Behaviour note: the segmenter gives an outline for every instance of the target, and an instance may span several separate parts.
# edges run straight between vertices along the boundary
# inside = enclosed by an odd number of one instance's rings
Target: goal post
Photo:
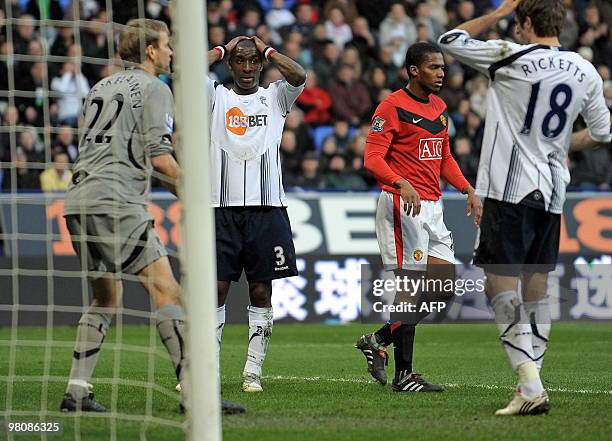
[[[216,273],[209,174],[209,112],[206,81],[208,71],[207,60],[207,28],[205,18],[205,3],[197,0],[178,0],[175,5],[173,28],[175,59],[175,95],[179,141],[179,158],[183,172],[180,196],[183,208],[183,232],[181,253],[183,290],[188,324],[187,346],[189,357],[187,373],[188,411],[190,420],[187,438],[192,441],[216,441],[221,439],[220,410],[220,390],[215,338],[216,284]]]

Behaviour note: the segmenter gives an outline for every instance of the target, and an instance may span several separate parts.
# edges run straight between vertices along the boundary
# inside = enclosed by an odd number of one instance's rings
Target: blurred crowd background
[[[372,114],[380,101],[406,84],[408,77],[403,66],[406,49],[416,41],[434,41],[444,32],[497,6],[501,0],[327,0],[223,0],[207,2],[208,35],[210,48],[223,44],[238,35],[259,36],[262,40],[300,63],[308,72],[306,87],[287,119],[281,143],[285,187],[298,190],[368,190],[376,187],[376,183],[363,168],[363,152]],[[77,130],[82,104],[91,86],[118,68],[107,61],[115,56],[117,30],[111,23],[124,23],[144,12],[146,16],[170,23],[171,5],[166,1],[140,0],[4,0],[0,5],[0,182],[3,190],[52,191],[65,189],[70,181],[70,166],[77,154]],[[483,135],[488,79],[448,57],[445,84],[439,95],[447,102],[451,117],[449,124],[452,152],[469,182],[475,183]],[[565,0],[567,15],[561,39],[564,49],[578,52],[595,65],[603,80],[607,105],[612,108],[612,38],[612,2],[608,0]],[[597,150],[570,154],[569,163],[573,190],[609,190],[612,180],[610,150],[607,146]],[[486,39],[512,39],[513,20],[503,20],[495,29],[480,37]],[[231,84],[231,74],[223,62],[210,67],[210,75],[224,84]],[[282,77],[277,69],[268,63],[262,74],[263,87]],[[579,119],[577,129],[585,124]]]

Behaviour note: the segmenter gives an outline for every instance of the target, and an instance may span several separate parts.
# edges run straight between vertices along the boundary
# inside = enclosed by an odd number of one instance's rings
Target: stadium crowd
[[[375,187],[375,182],[363,168],[363,152],[373,110],[385,97],[406,84],[407,75],[403,66],[406,49],[416,41],[435,41],[441,33],[496,6],[500,0],[327,0],[223,0],[207,2],[209,47],[223,44],[236,35],[256,36],[301,64],[308,71],[307,86],[287,119],[281,143],[285,187],[298,189],[365,190]],[[3,191],[18,189],[51,191],[65,189],[70,180],[69,164],[77,155],[77,128],[83,100],[94,83],[118,69],[105,60],[114,55],[117,35],[109,22],[122,23],[138,15],[139,2],[135,0],[113,0],[113,17],[105,10],[106,0],[61,0],[5,0],[0,6],[0,179]],[[482,141],[488,79],[447,57],[446,80],[440,95],[447,103],[451,117],[449,124],[452,151],[466,178],[475,183]],[[612,3],[607,0],[566,0],[567,16],[561,39],[564,49],[576,51],[595,65],[603,80],[607,105],[612,108]],[[612,183],[612,164],[609,148],[570,154],[571,188],[609,190]],[[145,16],[170,23],[170,4],[163,0],[144,0]],[[480,37],[488,39],[512,38],[512,22],[502,21],[499,26]],[[230,81],[230,73],[224,62],[211,66],[211,76],[222,83]],[[268,65],[262,74],[263,86],[282,77],[278,70]],[[41,26],[40,18],[54,20],[87,20],[81,29],[65,22]],[[39,4],[47,5],[41,12]]]

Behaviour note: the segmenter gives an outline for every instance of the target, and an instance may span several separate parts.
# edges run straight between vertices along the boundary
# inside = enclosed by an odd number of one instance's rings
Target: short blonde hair
[[[162,21],[150,19],[134,19],[127,22],[128,28],[122,31],[119,41],[118,53],[122,60],[135,63],[143,63],[146,59],[146,54],[144,49],[150,45],[158,47],[160,35],[163,32],[169,35],[169,30],[166,24]]]

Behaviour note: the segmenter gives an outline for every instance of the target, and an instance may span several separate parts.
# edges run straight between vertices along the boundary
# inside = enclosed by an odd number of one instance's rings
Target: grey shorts
[[[158,259],[168,254],[159,237],[153,227],[153,221],[141,214],[130,213],[118,215],[101,215],[97,214],[81,215],[65,215],[68,229],[71,235],[73,246],[80,259],[82,268],[87,270],[89,276],[94,279],[101,277],[105,273],[115,273],[136,274]]]

